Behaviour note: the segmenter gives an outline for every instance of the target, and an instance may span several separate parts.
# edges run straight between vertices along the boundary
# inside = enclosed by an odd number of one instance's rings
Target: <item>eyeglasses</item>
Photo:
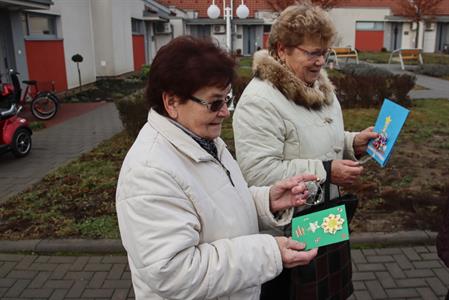
[[[232,101],[234,100],[235,96],[233,96],[227,95],[225,99],[215,100],[211,102],[206,101],[198,98],[192,95],[189,99],[197,103],[204,105],[212,112],[218,112],[224,105],[229,106]]]
[[[311,52],[304,49],[298,46],[295,46],[295,49],[296,48],[304,53],[305,53],[309,60],[318,60],[322,55],[325,61],[326,61],[330,53],[330,48],[317,50]]]

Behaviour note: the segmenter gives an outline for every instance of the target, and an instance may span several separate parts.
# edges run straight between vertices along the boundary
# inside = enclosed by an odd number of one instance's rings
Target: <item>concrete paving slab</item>
[[[33,149],[27,157],[20,159],[16,159],[9,153],[0,156],[0,203],[4,202],[13,195],[23,190],[42,179],[47,173],[88,151],[92,149],[101,142],[111,137],[122,130],[122,125],[119,119],[117,111],[113,103],[107,103],[77,117],[70,119],[65,122],[34,133],[32,137],[33,143]]]
[[[55,295],[63,295],[68,298],[89,299],[110,299],[115,296],[119,299],[134,299],[134,295],[126,256],[122,255],[82,256],[58,256],[10,254],[0,254],[0,274],[3,270],[0,280],[0,286],[3,299],[15,298],[20,299],[34,295],[34,298],[47,299],[55,299]],[[407,298],[426,299],[444,299],[448,287],[444,285],[449,281],[449,273],[446,268],[428,265],[429,272],[424,273],[412,266],[404,269],[394,262],[396,269],[389,267],[390,263],[374,258],[383,255],[378,253],[388,252],[404,256],[410,255],[410,248],[400,248],[396,247],[392,252],[387,250],[391,248],[376,248],[369,251],[352,250],[352,257],[364,256],[357,261],[379,261],[375,263],[369,264],[376,267],[366,269],[362,267],[367,263],[352,261],[359,271],[354,271],[353,278],[355,293],[348,299],[403,299]],[[425,262],[424,258],[418,254],[416,261]],[[399,271],[403,276],[396,276]],[[399,248],[400,254],[397,254]]]

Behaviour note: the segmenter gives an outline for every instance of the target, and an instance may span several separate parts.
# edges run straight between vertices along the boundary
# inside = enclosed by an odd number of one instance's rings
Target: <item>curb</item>
[[[4,240],[0,241],[0,253],[24,252],[47,253],[67,252],[84,253],[125,253],[125,250],[122,244],[121,240],[115,240],[107,239],[97,240],[75,239],[60,239],[56,240],[46,239],[44,240],[32,240],[10,241],[6,241]]]
[[[40,253],[44,253],[48,254],[62,252],[87,253],[126,253],[121,241],[108,239],[96,240],[74,239],[59,239],[57,240],[46,239],[42,240],[0,241],[0,253],[29,252]],[[353,233],[350,240],[352,246],[365,246],[374,245],[375,247],[384,246],[394,246],[420,244],[435,244],[437,232],[425,231],[403,231],[393,233],[377,232]]]

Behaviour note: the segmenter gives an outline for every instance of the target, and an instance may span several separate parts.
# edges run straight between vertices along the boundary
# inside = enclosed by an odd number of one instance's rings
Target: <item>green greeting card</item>
[[[293,218],[292,223],[292,239],[306,244],[305,250],[309,250],[315,248],[343,241],[349,239],[349,233],[345,207],[344,205],[334,207],[324,210]]]

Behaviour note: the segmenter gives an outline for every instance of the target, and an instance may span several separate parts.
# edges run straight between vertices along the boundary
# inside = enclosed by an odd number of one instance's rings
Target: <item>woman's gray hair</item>
[[[277,45],[281,44],[288,47],[293,47],[302,44],[306,38],[319,38],[326,47],[330,47],[334,40],[336,33],[335,27],[328,13],[320,7],[307,3],[305,4],[289,6],[283,11],[272,26],[269,38],[269,51],[271,56],[277,58]]]

